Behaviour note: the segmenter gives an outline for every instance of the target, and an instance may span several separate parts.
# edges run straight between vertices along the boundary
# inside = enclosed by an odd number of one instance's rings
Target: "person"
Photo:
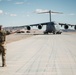
[[[5,67],[6,65],[6,51],[5,47],[6,35],[4,31],[2,29],[2,25],[0,25],[0,54],[2,57],[2,67]]]

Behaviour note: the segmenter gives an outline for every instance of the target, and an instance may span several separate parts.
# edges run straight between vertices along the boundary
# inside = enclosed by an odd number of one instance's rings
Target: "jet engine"
[[[25,27],[28,29],[26,30],[31,30],[31,27],[29,26]]]
[[[42,29],[42,26],[40,25],[38,25],[38,29]]]
[[[76,29],[76,24],[74,27],[75,31]]]
[[[65,25],[64,28],[67,29],[68,29],[68,25]]]

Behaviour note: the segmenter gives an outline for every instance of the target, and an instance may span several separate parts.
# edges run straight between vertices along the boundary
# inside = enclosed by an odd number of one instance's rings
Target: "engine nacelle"
[[[75,31],[76,29],[76,24],[74,27]]]
[[[31,27],[29,26],[27,26],[27,30],[31,30]]]
[[[68,25],[65,25],[64,28],[67,29],[68,29]]]
[[[42,26],[40,25],[38,25],[38,29],[42,29]]]

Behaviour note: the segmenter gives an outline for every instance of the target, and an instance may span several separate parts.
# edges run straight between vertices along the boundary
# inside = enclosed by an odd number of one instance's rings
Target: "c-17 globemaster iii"
[[[76,29],[76,25],[74,25],[63,23],[56,23],[52,21],[51,20],[51,13],[64,14],[60,12],[54,12],[50,10],[49,11],[41,12],[38,14],[45,13],[49,13],[50,18],[50,22],[41,23],[29,25],[25,26],[27,27],[27,30],[31,30],[31,26],[37,26],[39,28],[37,29],[42,29],[43,25],[46,25],[46,31],[45,29],[44,34],[52,33],[55,34],[61,34],[62,33],[61,29],[58,28],[59,25],[61,25],[61,27],[64,26],[64,29],[68,29],[70,25],[71,27],[74,26],[75,31]]]
[[[31,30],[31,27],[34,26],[38,27],[38,29],[42,29],[43,26],[46,25],[46,28],[44,32],[42,33],[46,34],[50,33],[57,34],[61,34],[62,33],[61,29],[57,28],[58,25],[61,25],[61,27],[64,26],[64,29],[68,29],[70,25],[72,28],[74,26],[75,31],[76,29],[76,25],[74,25],[63,23],[56,23],[52,21],[51,20],[51,13],[64,14],[60,12],[54,12],[50,10],[49,11],[41,12],[38,14],[45,13],[49,13],[50,18],[50,22],[41,23],[28,25],[18,26],[12,28],[25,28],[26,26],[27,30]]]

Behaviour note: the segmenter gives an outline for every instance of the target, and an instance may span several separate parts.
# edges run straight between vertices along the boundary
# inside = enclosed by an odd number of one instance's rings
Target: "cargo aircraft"
[[[45,29],[44,34],[52,33],[55,34],[61,34],[62,33],[61,29],[58,29],[58,25],[61,25],[61,27],[64,26],[64,29],[68,29],[70,25],[71,27],[74,26],[75,31],[76,29],[76,25],[74,25],[63,23],[58,23],[58,24],[54,22],[51,21],[51,13],[64,14],[60,12],[54,12],[50,10],[49,11],[41,12],[38,14],[45,13],[49,13],[50,18],[50,22],[41,23],[29,25],[25,26],[27,29],[27,30],[31,30],[31,26],[37,26],[39,28],[37,29],[42,29],[43,26],[46,25],[46,31]]]
[[[61,34],[62,32],[60,28],[59,30],[57,26],[60,25],[62,26],[60,27],[64,26],[64,29],[68,29],[70,25],[72,28],[74,26],[75,31],[76,29],[76,25],[74,25],[63,23],[58,23],[58,24],[54,22],[51,21],[51,13],[64,14],[60,12],[54,12],[50,10],[49,11],[41,12],[38,14],[45,13],[49,13],[50,22],[41,23],[28,25],[21,26],[13,27],[14,28],[22,28],[26,27],[28,29],[26,30],[31,30],[31,27],[34,26],[38,27],[38,29],[42,29],[43,26],[46,25],[46,31],[45,29],[44,34],[52,33],[55,34]]]

